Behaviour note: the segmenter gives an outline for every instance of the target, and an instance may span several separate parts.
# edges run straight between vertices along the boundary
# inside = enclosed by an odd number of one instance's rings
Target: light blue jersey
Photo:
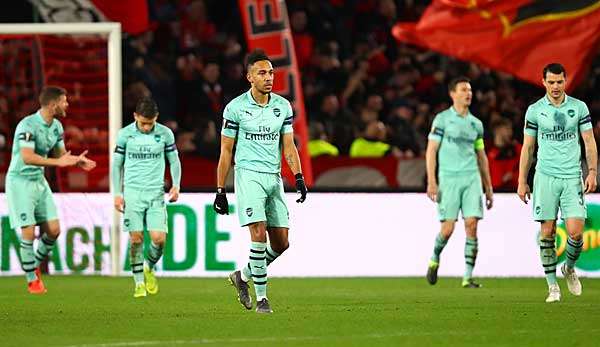
[[[12,155],[10,165],[8,171],[8,175],[17,175],[30,178],[39,178],[44,176],[44,166],[29,165],[25,164],[21,155],[21,148],[32,148],[36,154],[46,158],[53,149],[58,148],[64,149],[63,132],[63,127],[59,120],[55,118],[50,124],[46,123],[39,110],[37,112],[22,119],[18,124],[15,131],[12,149]]]
[[[258,172],[269,173],[280,173],[281,167],[281,134],[293,133],[293,113],[291,105],[288,100],[274,93],[270,93],[268,104],[263,106],[259,105],[249,91],[234,99],[226,106],[223,115],[224,119],[222,133],[225,136],[236,139],[235,160],[236,167]]]
[[[479,172],[477,160],[476,150],[483,149],[483,123],[469,112],[466,116],[460,116],[452,106],[446,110],[437,114],[434,119],[429,139],[440,143],[438,154],[439,170],[439,176],[462,176],[469,173],[475,173]]]
[[[552,177],[563,178],[574,178],[581,177],[581,162],[580,133],[592,129],[591,117],[588,108],[585,103],[575,98],[566,95],[563,103],[557,107],[545,96],[528,107],[525,118],[525,126],[524,133],[537,138],[538,148],[536,170]]]

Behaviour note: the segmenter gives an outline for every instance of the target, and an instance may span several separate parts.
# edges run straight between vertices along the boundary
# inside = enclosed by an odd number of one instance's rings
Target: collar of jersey
[[[53,122],[52,122],[49,124],[46,122],[41,114],[41,109],[39,109],[35,114],[35,119],[40,123],[47,127],[49,127],[51,126]]]
[[[263,105],[258,104],[251,94],[251,89],[249,89],[246,94],[248,99],[251,104],[261,107],[268,107],[273,99],[271,94],[270,92],[268,96],[268,100],[267,104]]]
[[[451,107],[450,105],[450,109],[452,113],[456,116],[462,118],[460,119],[465,119],[470,115],[472,115],[469,109],[468,108],[468,112],[466,116],[464,117],[457,112],[452,105]]]
[[[545,101],[545,103],[548,105],[556,107],[562,107],[562,106],[567,104],[569,96],[565,93],[565,97],[563,101],[559,106],[555,106],[548,97],[547,93],[544,97]]]
[[[133,124],[136,131],[142,134],[149,135],[147,134],[152,134],[156,129],[156,122],[155,124],[151,130],[147,133],[142,132],[138,127],[137,125],[137,121],[134,120]]]

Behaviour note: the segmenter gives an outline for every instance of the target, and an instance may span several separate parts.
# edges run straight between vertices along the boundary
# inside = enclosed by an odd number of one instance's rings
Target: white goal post
[[[122,125],[122,78],[121,63],[122,59],[121,44],[121,24],[112,22],[105,22],[101,23],[30,23],[8,24],[0,24],[0,34],[91,34],[108,35],[108,85],[109,103],[108,107],[109,113],[109,144],[108,156],[112,159],[112,150],[115,146],[117,133]],[[114,276],[119,275],[120,259],[120,216],[118,212],[114,212],[113,216],[111,232],[111,271]],[[110,193],[115,190],[109,177]],[[112,160],[109,160],[109,166],[112,166]],[[111,171],[111,167],[109,167],[109,176]]]

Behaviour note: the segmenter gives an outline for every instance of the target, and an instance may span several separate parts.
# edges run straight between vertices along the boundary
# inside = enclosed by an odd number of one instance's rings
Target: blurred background
[[[426,28],[423,42],[410,38],[426,20],[425,11],[447,11],[441,5],[455,11],[474,11],[480,22],[484,17],[478,10],[468,9],[469,1],[367,0],[285,1],[295,56],[294,62],[302,93],[304,114],[294,125],[306,136],[298,141],[312,172],[313,191],[424,191],[425,176],[424,151],[433,116],[450,105],[446,85],[449,80],[461,74],[470,77],[474,93],[471,111],[482,120],[495,191],[515,191],[525,108],[545,93],[538,83],[524,81],[518,70],[526,68],[500,56],[500,63],[486,61],[485,51],[464,55],[465,47],[475,47],[487,39],[467,36],[452,36],[452,22],[447,25],[448,38],[428,37]],[[183,191],[210,191],[214,189],[223,107],[233,98],[247,90],[243,61],[250,47],[237,1],[231,0],[134,0],[117,8],[104,1],[67,1],[55,3],[40,1],[14,1],[14,6],[4,9],[0,19],[4,22],[81,21],[116,20],[125,15],[128,20],[123,22],[123,126],[132,121],[133,108],[140,97],[152,95],[159,104],[161,121],[174,131],[184,167]],[[4,176],[9,162],[13,131],[19,120],[37,109],[37,93],[43,84],[58,84],[68,88],[71,106],[65,124],[66,147],[75,151],[88,148],[100,164],[98,169],[89,173],[67,169],[57,173],[47,170],[52,185],[56,191],[108,191],[108,99],[106,41],[101,38],[44,35],[20,37],[1,35],[0,47],[0,171]],[[593,131],[600,136],[598,88],[600,67],[596,34],[587,47],[574,48],[563,56],[555,51],[548,58],[574,60],[578,63],[577,80],[568,92],[588,103],[595,126]],[[393,27],[399,23],[419,22],[417,28],[406,27],[394,38]],[[532,64],[528,72],[541,81],[541,68]],[[450,47],[429,49],[426,45],[436,45],[435,40],[443,40]],[[461,31],[484,24],[463,22]],[[546,29],[545,34],[550,39],[560,36]],[[540,36],[533,36],[527,47],[540,41]],[[520,59],[513,45],[509,56]],[[486,0],[474,4],[485,10]],[[299,105],[297,97],[294,103],[297,114]]]

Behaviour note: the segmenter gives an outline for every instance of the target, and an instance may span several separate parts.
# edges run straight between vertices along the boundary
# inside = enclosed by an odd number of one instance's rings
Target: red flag
[[[262,48],[272,60],[275,72],[275,77],[273,91],[286,97],[291,103],[294,109],[295,116],[294,123],[294,132],[296,136],[302,168],[306,183],[310,186],[313,182],[311,162],[308,150],[308,135],[302,88],[287,12],[286,6],[283,0],[237,0],[240,10],[246,36],[248,49]],[[295,181],[287,165],[283,165],[283,174],[291,184]]]
[[[541,85],[543,67],[552,62],[559,62],[565,66],[570,81],[569,89],[574,88],[581,79],[593,56],[597,53],[600,42],[600,0],[513,0],[509,1],[495,0],[435,0],[427,9],[418,23],[397,23],[391,31],[397,40],[425,47],[463,60],[470,61],[512,74],[521,79]]]
[[[149,29],[149,22],[148,5],[146,0],[111,1],[101,0],[91,0],[94,4],[110,21],[121,22],[122,28],[123,31],[134,35],[141,34]]]

